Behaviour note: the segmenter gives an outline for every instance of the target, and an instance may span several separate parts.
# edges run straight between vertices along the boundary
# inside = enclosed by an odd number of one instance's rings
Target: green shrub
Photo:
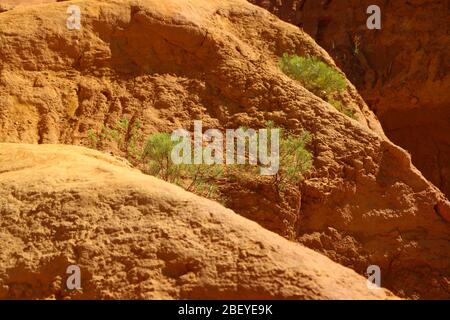
[[[312,169],[313,161],[313,154],[307,149],[307,145],[311,142],[311,135],[308,131],[304,131],[299,135],[293,135],[291,134],[287,135],[283,132],[281,133],[280,142],[280,156],[279,171],[274,177],[274,182],[278,190],[281,190],[288,185],[296,186],[303,178],[304,174]]]
[[[141,125],[139,121],[135,121],[132,125],[126,116],[116,122],[116,124],[112,127],[104,126],[97,132],[92,129],[88,129],[88,139],[91,147],[97,149],[102,149],[109,142],[115,142],[117,148],[125,154],[127,158],[139,160],[141,156],[141,153],[138,147],[140,140],[142,140],[141,129]]]
[[[174,164],[171,157],[172,150],[178,142],[172,141],[170,133],[155,133],[150,135],[143,144],[138,142],[140,138],[140,123],[130,126],[130,122],[125,118],[116,124],[113,128],[103,127],[99,134],[89,129],[88,137],[93,147],[98,148],[108,141],[115,141],[120,148],[127,151],[126,155],[128,159],[132,158],[141,160],[134,163],[146,173],[179,185],[187,190],[209,198],[217,198],[218,189],[216,180],[224,176],[225,165],[213,164]],[[277,190],[281,190],[287,185],[297,185],[302,178],[304,173],[312,168],[312,154],[306,148],[311,139],[309,132],[305,132],[300,135],[285,135],[284,131],[280,129],[280,160],[278,173],[273,177],[273,181],[276,186]],[[246,174],[260,174],[258,165],[250,165],[247,152],[246,165],[232,165],[232,170],[237,177]],[[274,122],[268,122],[266,126],[271,130],[275,127]],[[272,140],[269,131],[268,140]],[[227,175],[226,179],[231,178]]]
[[[356,119],[355,112],[351,109],[346,107],[339,101],[334,99],[330,99],[328,102],[333,106],[339,111],[344,114],[353,119]]]
[[[343,76],[337,71],[318,59],[317,57],[300,57],[296,55],[289,55],[285,53],[280,60],[280,67],[282,71],[294,79],[300,81],[303,85],[303,86],[316,95],[320,97],[325,98],[333,94],[342,92],[346,87],[346,81],[344,76]]]
[[[89,144],[91,148],[97,149],[99,145],[100,139],[98,136],[98,135],[93,129],[89,129],[87,133],[88,141],[89,139]]]
[[[311,141],[312,137],[309,131],[304,131],[298,135],[290,133],[279,127],[279,171],[273,176],[272,181],[278,191],[284,190],[287,186],[297,187],[298,183],[303,179],[304,174],[312,169],[313,161],[313,154],[306,148]],[[259,165],[250,165],[248,159],[248,153],[245,165],[237,165],[233,166],[233,175],[238,178],[241,175],[251,173],[249,174],[255,175],[259,174]],[[271,142],[271,133],[270,129],[277,129],[276,124],[272,121],[267,121],[265,127],[270,130],[268,132],[267,140]]]
[[[214,181],[223,174],[223,166],[214,164],[213,165],[201,164],[174,164],[171,158],[171,154],[172,150],[177,143],[171,140],[171,136],[167,133],[156,133],[149,136],[144,145],[142,157],[147,163],[147,169],[145,170],[148,174],[156,176],[166,181],[180,185],[187,190],[207,197],[211,197],[215,195],[217,191],[217,187]]]
[[[346,78],[334,69],[330,67],[316,57],[300,57],[296,55],[289,55],[286,53],[280,58],[280,67],[283,72],[296,80],[300,81],[304,87],[316,95],[327,101],[334,106],[337,110],[351,118],[355,119],[354,111],[346,107],[339,101],[334,98],[346,89]]]
[[[147,173],[158,177],[169,182],[178,183],[180,176],[180,167],[172,163],[171,156],[171,152],[175,144],[168,133],[156,133],[149,136],[144,145],[142,156],[143,160],[147,162]]]
[[[188,183],[185,187],[186,191],[190,191],[209,197],[215,196],[218,192],[218,188],[216,184],[216,179],[222,177],[224,172],[223,165],[211,164],[213,165],[201,164],[197,165],[193,164],[191,165],[183,165],[183,173],[188,179]]]

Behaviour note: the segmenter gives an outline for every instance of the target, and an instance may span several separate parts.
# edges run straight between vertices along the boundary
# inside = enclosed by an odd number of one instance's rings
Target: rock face
[[[129,168],[125,163],[99,152],[79,147],[56,145],[36,146],[30,145],[0,144],[0,246],[0,298],[66,298],[187,299],[265,299],[269,298],[282,299],[384,299],[395,297],[384,289],[368,290],[365,279],[354,272],[309,249],[289,241],[236,214],[214,202],[198,197],[179,188]],[[66,289],[66,268],[74,263],[81,268],[82,290],[72,293]]]
[[[223,186],[222,191],[228,207],[268,229],[323,253],[334,260],[364,275],[369,264],[381,266],[383,285],[401,296],[416,298],[449,298],[450,276],[450,205],[442,193],[429,183],[411,163],[409,155],[386,138],[378,121],[350,83],[343,98],[347,106],[355,110],[358,121],[350,119],[282,73],[278,66],[278,57],[285,52],[317,56],[334,68],[334,60],[305,33],[244,0],[195,0],[97,1],[77,0],[82,12],[82,30],[66,29],[67,2],[11,10],[0,15],[0,142],[87,144],[88,129],[114,123],[124,115],[141,122],[145,133],[191,127],[194,119],[203,119],[204,128],[233,129],[243,126],[260,129],[269,119],[293,131],[308,130],[313,135],[314,170],[300,186],[301,200],[278,195],[258,177],[243,177],[235,183]],[[78,205],[95,209],[94,205],[83,200]],[[61,237],[73,227],[60,230]]]
[[[448,1],[438,1],[418,0],[405,2],[393,1],[351,0],[347,1],[331,0],[326,1],[304,0],[249,0],[272,12],[282,19],[301,27],[329,52],[346,74],[381,121],[386,134],[391,140],[411,153],[413,162],[423,174],[449,197],[450,193],[450,110],[450,71],[448,49],[450,45],[448,15],[450,9]],[[378,31],[368,30],[366,24],[368,5],[378,4],[382,12],[382,29]]]
[[[10,10],[17,7],[35,5],[48,3],[57,2],[59,1],[57,0],[2,0],[2,3],[0,3],[0,13]],[[68,1],[66,0],[58,0],[60,1]]]

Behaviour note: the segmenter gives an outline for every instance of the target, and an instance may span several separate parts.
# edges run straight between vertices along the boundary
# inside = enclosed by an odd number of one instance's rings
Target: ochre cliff
[[[450,193],[450,60],[448,49],[450,45],[449,30],[449,20],[450,2],[445,0],[432,1],[426,0],[403,1],[339,0],[316,1],[312,0],[249,0],[267,9],[282,19],[300,27],[315,39],[322,47],[326,49],[358,89],[365,100],[380,120],[386,134],[392,141],[410,152],[413,162],[423,174],[449,197]],[[381,9],[381,30],[369,30],[366,26],[366,21],[369,16],[366,11],[369,5],[378,5]]]
[[[331,57],[299,28],[281,21],[266,11],[243,0],[190,0],[102,1],[81,0],[72,2],[82,9],[82,30],[69,30],[65,27],[67,2],[28,7],[18,7],[0,14],[0,142],[87,144],[88,130],[114,123],[124,115],[141,122],[145,134],[191,127],[194,119],[202,119],[206,128],[260,128],[269,120],[295,132],[308,129],[313,137],[314,169],[299,187],[301,199],[277,195],[269,184],[259,177],[243,176],[238,182],[221,186],[225,204],[239,214],[293,241],[297,241],[364,275],[369,265],[379,265],[382,271],[382,285],[402,297],[419,298],[449,298],[450,268],[450,205],[441,192],[424,178],[412,164],[409,154],[386,139],[377,119],[350,83],[343,98],[347,106],[355,111],[357,120],[352,120],[281,72],[278,66],[278,58],[285,52],[317,56],[330,66],[336,67]],[[50,215],[60,204],[49,201],[44,206]],[[94,200],[86,205],[93,209]]]
[[[0,298],[31,299],[55,298],[60,299],[322,299],[385,299],[395,297],[385,289],[368,290],[365,278],[319,254],[270,232],[212,201],[200,198],[177,187],[129,168],[127,164],[99,152],[79,147],[56,145],[30,145],[0,144],[0,244],[3,248],[0,252]],[[82,290],[69,291],[65,285],[67,267],[74,264],[81,268]]]

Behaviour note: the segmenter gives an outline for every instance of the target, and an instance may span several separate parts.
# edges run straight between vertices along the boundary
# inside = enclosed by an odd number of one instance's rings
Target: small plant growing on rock
[[[141,129],[141,125],[139,121],[135,121],[132,125],[129,119],[125,116],[116,122],[115,126],[110,127],[103,125],[99,131],[97,132],[92,129],[88,129],[87,136],[89,141],[89,145],[93,148],[98,149],[102,149],[110,142],[115,142],[119,150],[125,154],[127,158],[130,158],[135,160],[139,160],[141,156],[141,153],[138,147],[139,140],[142,140]]]
[[[100,148],[107,142],[114,141],[121,151],[126,151],[125,155],[128,160],[140,160],[132,162],[144,172],[162,179],[171,183],[175,183],[189,191],[208,197],[217,198],[218,188],[217,179],[224,177],[225,165],[227,168],[225,180],[234,174],[237,177],[248,174],[260,174],[261,163],[255,160],[254,153],[250,154],[250,137],[241,144],[234,144],[233,154],[238,154],[238,147],[245,160],[240,165],[233,163],[226,165],[221,162],[208,164],[201,162],[200,164],[194,163],[189,164],[184,161],[180,164],[174,162],[172,153],[180,141],[173,141],[171,134],[165,132],[155,133],[148,136],[144,143],[139,143],[141,135],[140,130],[140,125],[131,125],[127,118],[119,120],[113,128],[103,128],[99,133],[89,130],[88,137],[93,147]],[[280,128],[279,135],[279,151],[277,158],[277,172],[270,178],[278,191],[283,190],[288,184],[296,188],[304,173],[312,168],[312,154],[306,148],[311,139],[311,135],[306,131],[299,135],[287,134]],[[251,149],[256,153],[261,152],[259,136],[256,135],[256,149]],[[211,151],[200,145],[200,151],[202,155]],[[267,140],[272,141],[272,130],[267,130]],[[275,129],[273,121],[266,124],[267,129]],[[249,129],[241,126],[240,131],[246,135]],[[188,158],[192,159],[193,152],[199,150],[194,148]],[[250,163],[251,156],[255,162]]]
[[[303,174],[312,169],[312,153],[306,149],[306,145],[311,141],[311,136],[309,132],[306,131],[297,136],[290,135],[282,139],[280,145],[280,169],[278,173],[275,177],[275,182],[282,186],[286,184],[297,184],[301,181]]]
[[[156,133],[149,136],[144,145],[142,155],[142,159],[147,162],[147,168],[145,172],[160,178],[166,181],[177,184],[189,191],[208,197],[214,196],[217,191],[217,187],[214,183],[215,179],[219,178],[223,173],[223,169],[221,165],[193,164],[176,164],[172,162],[171,153],[177,142],[172,141],[169,133]]]
[[[89,129],[87,133],[87,135],[89,142],[89,146],[94,149],[98,149],[99,144],[100,140],[99,136],[98,135],[93,129]]]
[[[313,93],[331,104],[342,113],[354,119],[355,118],[354,113],[351,109],[347,108],[339,101],[334,98],[346,89],[346,78],[337,71],[318,59],[317,57],[302,57],[285,53],[281,58],[279,64],[282,71],[292,78],[301,82],[304,87]]]
[[[288,133],[284,130],[280,130],[279,169],[277,173],[273,178],[273,182],[279,192],[289,185],[295,186],[303,179],[303,175],[312,169],[313,161],[313,154],[307,149],[307,145],[311,142],[312,137],[309,131],[304,131],[298,135]],[[276,126],[271,120],[265,125],[269,128],[273,128]]]
[[[341,93],[346,87],[346,79],[337,71],[318,59],[317,57],[302,57],[295,55],[289,55],[285,53],[282,57],[280,63],[281,70],[292,78],[301,82],[305,88],[317,95],[317,96],[324,97],[337,93]]]
[[[179,177],[176,166],[172,162],[170,158],[170,154],[174,144],[171,140],[169,134],[165,133],[155,133],[148,137],[144,145],[143,150],[142,157],[144,161],[147,161],[147,168],[146,173],[159,177],[165,181],[176,182]]]
[[[328,102],[339,111],[344,114],[353,119],[356,119],[355,112],[351,109],[346,107],[339,101],[334,99],[330,99]]]
[[[218,187],[215,183],[216,179],[221,178],[224,172],[222,165],[212,165],[200,164],[198,165],[185,165],[183,169],[189,179],[189,184],[184,188],[188,191],[203,195],[207,197],[211,197],[216,195],[218,191]]]

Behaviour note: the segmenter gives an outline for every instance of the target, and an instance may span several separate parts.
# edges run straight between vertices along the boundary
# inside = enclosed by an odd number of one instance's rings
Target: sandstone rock
[[[380,120],[387,135],[394,142],[411,153],[413,162],[423,174],[449,197],[450,193],[450,122],[450,111],[448,107],[450,99],[449,58],[448,15],[449,5],[447,1],[438,1],[418,0],[406,3],[399,1],[390,2],[354,0],[341,1],[281,0],[248,0],[267,9],[282,19],[300,27],[313,37],[320,45],[326,49],[356,86],[363,97]],[[367,7],[374,4],[380,5],[382,16],[382,29],[377,32],[366,28]]]
[[[0,247],[0,298],[50,298],[179,299],[284,299],[386,299],[395,297],[385,289],[368,290],[365,279],[354,272],[309,249],[289,241],[240,216],[216,203],[191,194],[177,187],[129,168],[126,163],[96,151],[78,147],[58,145],[28,145],[0,144]],[[73,263],[81,268],[82,290],[71,292],[65,286],[66,268]]]
[[[241,0],[195,0],[96,1],[82,0],[77,2],[82,10],[82,30],[66,30],[67,4],[59,3],[11,10],[0,15],[0,142],[87,144],[87,130],[111,124],[125,114],[142,122],[144,134],[190,127],[193,119],[202,119],[205,125],[221,129],[243,127],[260,128],[269,119],[295,132],[308,129],[313,135],[314,170],[300,186],[301,198],[278,195],[260,177],[240,177],[239,181],[223,185],[221,191],[227,206],[236,212],[293,241],[298,241],[363,274],[369,265],[380,265],[382,272],[382,284],[399,295],[414,298],[445,298],[449,296],[450,262],[450,225],[435,208],[446,198],[411,165],[409,154],[386,139],[376,118],[350,83],[343,98],[348,105],[357,111],[358,122],[350,119],[285,75],[278,68],[278,57],[284,52],[315,55],[335,68],[332,58],[301,30],[278,19],[266,11]],[[69,226],[61,226],[59,233],[74,232]]]

